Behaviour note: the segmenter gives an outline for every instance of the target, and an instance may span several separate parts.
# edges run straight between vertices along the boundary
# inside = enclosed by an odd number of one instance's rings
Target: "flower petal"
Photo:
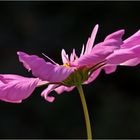
[[[32,93],[36,87],[38,83],[40,80],[37,78],[28,78],[16,75],[8,74],[1,74],[0,77],[0,100],[1,100],[13,103],[18,103],[23,102],[21,101],[29,97]]]
[[[69,87],[63,86],[61,86],[55,89],[55,91],[59,94],[60,94],[65,91],[69,92],[73,90],[75,87],[76,86]]]
[[[104,69],[106,74],[108,74],[112,73],[116,71],[117,67],[116,65],[106,65],[102,68]]]
[[[72,64],[73,61],[78,58],[75,52],[75,49],[73,49],[73,51],[70,56],[70,62],[68,63]]]
[[[72,87],[60,86],[56,84],[52,84],[48,86],[41,94],[41,97],[42,95],[45,99],[46,100],[50,102],[53,102],[55,99],[55,97],[49,95],[51,91],[52,93],[53,89],[55,91],[59,94],[60,94],[65,91],[69,92],[73,90],[75,87],[75,86]]]
[[[52,84],[48,86],[41,94],[41,97],[42,95],[45,99],[46,100],[50,102],[53,102],[55,99],[55,97],[51,96],[49,96],[49,93],[55,89],[55,88],[59,86],[55,84]]]
[[[32,70],[32,74],[37,77],[38,77],[42,80],[48,81],[51,82],[60,82],[67,78],[74,70],[74,68],[68,68],[64,66],[60,65],[55,65],[48,62],[45,62],[45,60],[35,55],[29,55],[25,53],[21,52],[18,52],[20,63],[21,61],[27,69]]]
[[[125,40],[124,39],[124,44],[120,47],[125,48],[130,48],[140,44],[140,30],[137,31],[137,32]]]
[[[88,80],[84,82],[84,84],[88,84],[95,80],[97,78],[101,71],[101,69],[96,69],[98,70],[94,71],[88,79]]]
[[[114,40],[114,43],[117,43],[112,45],[116,45],[119,46],[123,44],[122,37],[123,36],[125,31],[124,30],[124,29],[121,30],[117,30],[119,31],[114,32],[106,37],[104,41],[109,40]]]
[[[92,51],[92,53],[81,56],[80,58],[75,61],[75,64],[79,66],[80,67],[86,66],[90,67],[100,62],[105,60],[106,57],[112,53],[113,53],[116,48],[116,46],[111,46],[110,47],[108,43],[108,46],[106,46],[107,42],[106,41],[104,45],[104,43],[100,44],[101,46],[96,49],[92,49],[95,51]],[[108,42],[109,43],[110,39]]]
[[[122,38],[123,33],[124,35],[124,30],[120,30],[118,31],[113,33],[107,36],[104,41],[98,44],[93,47],[91,52],[89,54],[85,54],[80,57],[80,58],[75,61],[75,64],[79,66],[80,67],[86,66],[90,67],[102,61],[104,61],[107,56],[114,52],[114,50],[119,49],[121,44],[123,43],[121,38]]]
[[[80,54],[80,58],[84,53],[85,47],[83,43],[82,49]]]
[[[61,54],[63,64],[68,63],[69,63],[69,59],[67,54],[66,53],[64,49],[62,49]]]
[[[121,47],[119,46],[123,44],[122,37],[124,33],[124,30],[121,30],[117,31],[107,36],[104,41],[94,46],[93,50],[91,51],[96,52],[98,51],[99,48],[99,50],[103,48],[105,51],[105,46],[111,46],[115,48],[113,49],[118,49]],[[104,49],[103,47],[104,45]]]
[[[98,23],[94,28],[92,32],[91,36],[88,40],[86,46],[85,53],[83,54],[89,54],[91,51],[94,44],[95,38],[99,27]]]
[[[114,53],[113,53],[106,58],[107,62],[107,64],[113,64],[117,65],[125,62],[126,61],[127,61],[134,58],[139,58],[140,56],[139,57],[140,51],[140,45],[136,46],[133,46],[135,47],[123,49],[115,50]]]
[[[140,62],[140,58],[135,58],[131,59],[127,61],[125,61],[125,62],[120,64],[120,65],[125,66],[135,66],[139,64]]]

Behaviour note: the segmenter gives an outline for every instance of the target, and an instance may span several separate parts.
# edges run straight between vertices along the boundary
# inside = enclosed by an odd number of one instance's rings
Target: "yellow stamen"
[[[66,63],[64,64],[62,65],[68,68],[70,68],[70,65],[68,63]]]

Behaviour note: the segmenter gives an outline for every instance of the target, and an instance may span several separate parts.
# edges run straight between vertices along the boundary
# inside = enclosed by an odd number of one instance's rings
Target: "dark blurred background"
[[[42,56],[42,52],[46,54],[56,61],[61,64],[61,60],[60,53],[62,48],[66,49],[67,53],[71,52],[73,48],[76,48],[76,52],[79,53],[83,44],[85,44],[92,31],[94,25],[98,23],[100,27],[96,40],[96,44],[101,41],[109,34],[122,28],[126,30],[126,34],[124,35],[124,39],[128,37],[140,29],[140,17],[139,12],[140,6],[140,2],[60,2],[49,2],[0,2],[0,73],[11,73],[26,76],[31,76],[31,73],[28,73],[19,62],[16,52],[20,50],[32,54]],[[46,87],[41,87],[36,89],[32,96],[25,100],[20,104],[12,104],[0,101],[0,138],[61,138],[86,138],[86,132],[83,112],[79,96],[76,89],[69,93],[64,92],[63,94],[59,95],[52,93],[56,98],[55,102],[53,103],[46,102],[40,95],[41,91]],[[140,138],[140,84],[140,66],[134,67],[118,67],[117,71],[107,76],[103,71],[100,75],[94,82],[84,87],[92,125],[93,133],[93,138]]]

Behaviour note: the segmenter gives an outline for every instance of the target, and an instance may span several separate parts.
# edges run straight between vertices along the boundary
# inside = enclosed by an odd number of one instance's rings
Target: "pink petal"
[[[44,81],[40,80],[37,85],[37,87],[39,87],[44,85],[48,85],[51,84],[47,81]]]
[[[67,54],[66,53],[64,49],[62,49],[61,54],[63,64],[68,63],[69,63],[69,59]]]
[[[119,46],[123,44],[122,37],[123,36],[125,31],[123,29],[118,31],[117,31],[107,36],[104,41],[109,40],[117,40],[115,42],[117,46]]]
[[[55,89],[57,86],[58,88],[58,85],[52,84],[53,85],[49,85],[41,94],[41,96],[43,96],[47,101],[52,102],[55,100],[55,97],[51,96],[49,96],[49,93]]]
[[[137,57],[139,58],[140,50],[140,44],[139,46],[135,46],[131,48],[125,49],[123,49],[115,50],[114,53],[113,53],[106,58],[108,64],[114,64],[118,65],[119,64],[124,63],[124,62],[134,58],[138,58]]]
[[[120,64],[120,65],[125,66],[135,66],[139,64],[140,62],[140,58],[135,58],[131,59],[127,61],[125,61],[125,62]]]
[[[43,80],[51,82],[60,82],[67,78],[74,70],[74,68],[68,68],[64,66],[60,65],[55,65],[48,62],[45,62],[45,60],[35,55],[29,55],[25,53],[21,52],[18,52],[20,63],[21,61],[27,69],[32,70],[32,74],[37,77],[38,77]]]
[[[77,67],[83,67],[84,66],[91,67],[102,60],[104,59],[99,56],[94,54],[87,54],[89,55],[84,55],[74,62],[76,66],[77,64]]]
[[[95,48],[95,49],[93,48],[92,52],[90,54],[86,54],[82,56],[78,59],[75,61],[75,65],[76,64],[80,67],[86,66],[90,67],[100,62],[105,60],[106,57],[112,53],[113,53],[116,48],[116,46],[111,46],[112,45],[112,41],[111,43],[110,40],[108,41],[104,43],[104,42],[100,44],[101,45]],[[111,44],[109,47],[109,41]]]
[[[65,91],[69,92],[73,90],[75,87],[76,86],[69,87],[63,86],[61,86],[55,89],[55,91],[59,94],[60,94]]]
[[[104,69],[106,74],[108,74],[112,73],[116,71],[117,67],[116,65],[106,65],[102,68]]]
[[[125,40],[124,39],[124,44],[120,47],[125,48],[130,48],[140,44],[140,30],[137,31],[137,32]]]
[[[18,75],[10,74],[0,74],[0,78],[1,82],[6,83],[13,82],[13,80],[19,80],[19,81],[23,79],[23,77]]]
[[[96,69],[98,70],[94,71],[88,79],[88,80],[84,82],[84,84],[88,84],[95,80],[97,78],[101,71],[101,69]]]
[[[0,77],[0,100],[1,100],[13,103],[18,103],[23,102],[21,101],[29,97],[32,93],[36,87],[39,81],[39,79],[37,78],[28,78],[16,75],[6,74],[1,74]]]
[[[91,52],[89,54],[85,54],[80,57],[80,58],[75,61],[75,65],[76,64],[80,67],[86,66],[90,67],[102,61],[104,61],[107,56],[114,52],[114,50],[119,49],[121,44],[123,43],[121,38],[122,38],[123,33],[124,35],[124,30],[120,30],[118,31],[113,33],[109,35],[105,38],[104,42],[102,42],[98,44],[93,47]]]
[[[88,40],[86,45],[85,54],[89,54],[91,51],[94,44],[95,38],[99,27],[98,24],[94,27],[94,28],[92,32],[91,36]]]
[[[71,87],[61,86],[54,84],[52,84],[48,86],[41,94],[41,96],[43,96],[47,101],[52,102],[55,100],[55,97],[49,95],[51,91],[52,93],[53,89],[55,91],[59,94],[60,94],[65,91],[69,92],[72,91],[75,87],[76,86]]]
[[[73,51],[70,56],[70,63],[72,63],[77,57],[76,52],[75,54],[75,49],[73,49]]]
[[[118,31],[117,31],[107,36],[104,41],[94,46],[93,50],[91,51],[98,51],[98,48],[100,51],[100,46],[102,49],[102,46],[113,46],[115,50],[116,49],[119,49],[121,47],[119,46],[123,44],[122,37],[124,33],[124,30],[120,30]],[[105,48],[104,49],[105,51]]]
[[[84,53],[84,49],[85,49],[84,45],[83,46],[80,54],[80,58]]]

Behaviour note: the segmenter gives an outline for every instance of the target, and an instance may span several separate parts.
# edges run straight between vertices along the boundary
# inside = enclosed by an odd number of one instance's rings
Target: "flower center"
[[[67,63],[65,63],[62,65],[68,68],[70,68],[70,65]]]
[[[100,62],[89,68],[87,67],[75,68],[74,72],[69,75],[65,80],[61,82],[62,85],[70,87],[71,86],[75,86],[80,85],[86,81],[88,80],[88,79],[94,71],[95,71],[106,64],[105,61],[101,61],[103,62]],[[62,65],[68,68],[72,67],[69,65],[71,64],[66,63]]]

